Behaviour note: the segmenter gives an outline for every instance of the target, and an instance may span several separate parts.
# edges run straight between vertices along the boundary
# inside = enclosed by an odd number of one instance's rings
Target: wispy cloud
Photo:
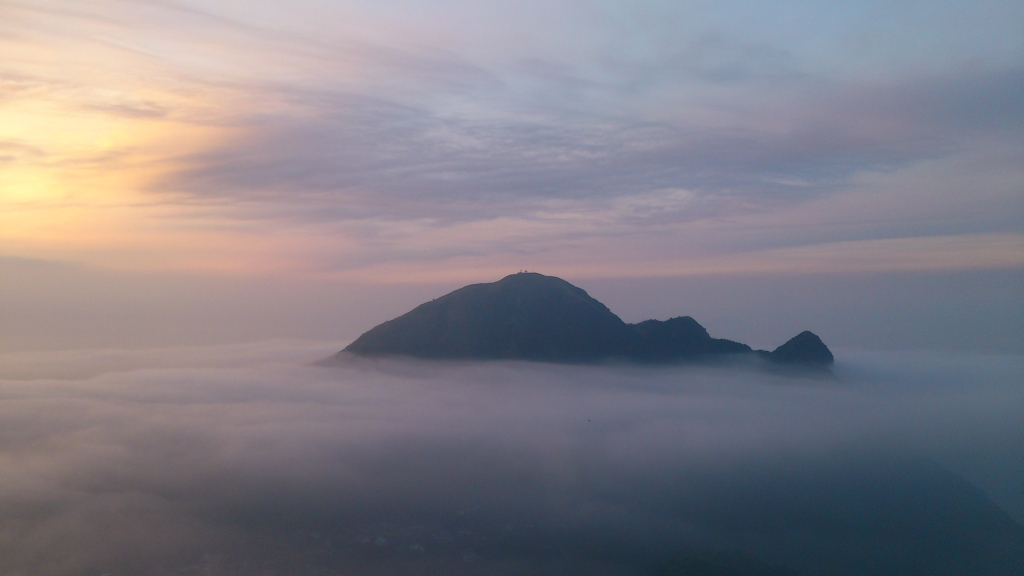
[[[837,192],[858,174],[892,171],[919,161],[950,155],[974,145],[975,139],[998,138],[1018,147],[1016,125],[1022,121],[1015,101],[1024,86],[1021,73],[1014,71],[915,81],[885,86],[836,87],[767,108],[760,103],[733,112],[730,121],[714,127],[616,117],[566,114],[537,120],[502,118],[487,121],[355,94],[261,92],[262,99],[300,106],[301,113],[257,116],[246,122],[242,135],[221,147],[184,158],[185,168],[168,176],[160,186],[205,197],[273,201],[294,206],[299,214],[314,205],[316,217],[345,219],[365,217],[458,220],[520,214],[535,209],[537,201],[553,199],[604,200],[619,197],[644,197],[664,188],[686,189],[702,200],[705,209],[679,214],[683,219],[707,217],[709,204],[726,213],[740,201],[747,209],[788,203]]]
[[[688,14],[660,4],[587,8],[569,4],[548,7],[550,19],[533,24],[498,7],[420,9],[409,6],[391,14],[361,3],[316,8],[300,3],[287,12],[271,2],[240,12],[232,4],[173,2],[11,3],[11,18],[0,26],[8,58],[1,67],[7,146],[0,158],[14,176],[9,187],[20,211],[28,198],[77,198],[83,228],[99,226],[97,197],[117,206],[161,206],[161,235],[146,241],[170,249],[194,228],[219,231],[225,247],[251,245],[230,228],[292,234],[297,251],[289,260],[325,270],[354,263],[486,257],[490,249],[539,254],[544,244],[594,249],[611,236],[647,255],[649,269],[669,255],[657,249],[666,235],[687,246],[698,231],[718,239],[696,256],[806,244],[1021,231],[1006,219],[1007,192],[1022,175],[1009,161],[972,174],[979,204],[1005,209],[971,213],[969,223],[926,216],[906,200],[932,184],[931,205],[948,204],[956,195],[938,175],[978,158],[1022,151],[1024,74],[1013,47],[981,42],[941,55],[941,65],[904,69],[915,60],[903,39],[884,38],[896,51],[891,64],[873,61],[877,74],[849,65],[853,53],[808,30],[783,38],[755,18],[722,23],[711,13]],[[844,204],[863,215],[882,205],[898,206],[904,227],[842,216],[842,229],[823,233],[840,216],[821,207]],[[40,257],[98,259],[67,244],[60,253],[28,237]],[[852,34],[842,17],[811,11],[823,29]],[[913,194],[876,183],[885,179],[907,181],[914,174]],[[802,226],[779,227],[783,213],[800,214]],[[927,30],[913,25],[906,33],[929,43]],[[116,227],[129,235],[130,219]]]

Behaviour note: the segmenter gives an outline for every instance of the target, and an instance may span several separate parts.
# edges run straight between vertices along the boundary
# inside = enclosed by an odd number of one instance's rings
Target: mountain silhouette
[[[834,358],[831,352],[818,336],[809,331],[804,331],[785,343],[769,354],[770,359],[777,362],[814,364],[825,365],[833,363]]]
[[[756,352],[745,344],[711,337],[703,326],[689,316],[627,324],[585,291],[557,277],[522,272],[508,276],[496,282],[469,285],[426,303],[399,317],[381,324],[364,333],[341,352],[365,356],[399,355],[435,359],[510,359],[555,362],[589,362],[615,358],[647,362],[670,362],[733,354],[751,354]],[[825,365],[834,361],[830,351],[812,332],[804,332],[772,352],[756,351],[772,362]]]

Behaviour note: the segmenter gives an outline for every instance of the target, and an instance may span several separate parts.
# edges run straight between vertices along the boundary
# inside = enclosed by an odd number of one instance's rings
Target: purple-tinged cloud
[[[159,188],[239,204],[280,204],[296,218],[333,220],[430,218],[445,221],[463,221],[536,212],[538,203],[555,199],[598,203],[670,189],[689,190],[697,200],[674,216],[685,221],[713,214],[729,214],[738,204],[753,210],[836,193],[858,175],[896,170],[918,162],[958,154],[992,138],[1016,149],[1019,145],[1024,75],[1014,70],[873,86],[834,87],[797,92],[793,101],[736,109],[727,124],[703,127],[680,120],[645,120],[620,116],[607,109],[603,115],[564,114],[517,118],[503,113],[485,120],[357,94],[311,94],[265,91],[265,99],[285,99],[302,107],[302,114],[263,115],[244,120],[244,137],[183,159],[185,167],[162,181]],[[768,126],[760,116],[775,118]]]

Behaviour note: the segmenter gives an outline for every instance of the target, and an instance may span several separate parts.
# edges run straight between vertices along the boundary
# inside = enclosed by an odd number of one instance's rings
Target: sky
[[[692,314],[716,335],[774,347],[801,329],[818,329],[826,342],[851,347],[1024,352],[1024,39],[1024,9],[1019,2],[575,2],[434,2],[1,0],[0,13],[0,346],[16,349],[157,345],[299,337],[343,340],[465,283],[491,281],[522,269],[563,277],[588,290],[628,321]]]

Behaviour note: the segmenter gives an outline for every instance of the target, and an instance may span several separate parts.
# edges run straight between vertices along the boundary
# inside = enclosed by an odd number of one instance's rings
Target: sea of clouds
[[[773,556],[751,517],[778,513],[752,495],[795,478],[872,478],[903,477],[893,462],[916,458],[962,482],[971,502],[1012,523],[1024,521],[1024,358],[1017,356],[966,356],[840,352],[833,374],[774,372],[757,365],[639,366],[575,366],[509,362],[463,363],[352,359],[330,367],[312,364],[340,348],[338,343],[277,341],[246,345],[130,351],[104,350],[0,354],[0,575],[108,574],[647,573],[672,554],[703,554],[710,550],[753,550],[770,561],[792,567],[794,555]]]

